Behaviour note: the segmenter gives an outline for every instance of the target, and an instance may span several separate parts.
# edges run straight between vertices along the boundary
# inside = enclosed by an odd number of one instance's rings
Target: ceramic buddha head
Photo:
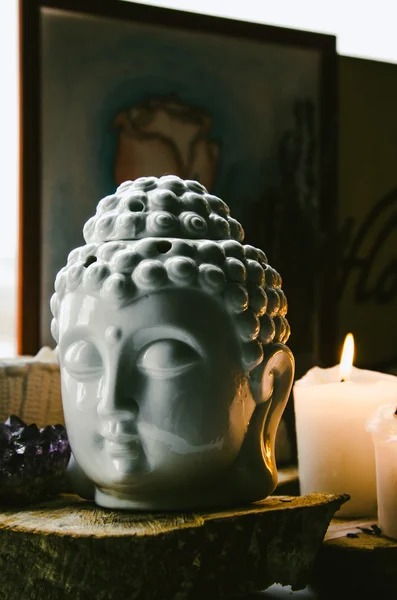
[[[276,487],[275,436],[291,388],[294,366],[293,356],[285,345],[290,331],[286,316],[287,304],[279,275],[268,263],[263,251],[242,243],[244,235],[241,225],[231,217],[228,206],[198,183],[173,176],[145,177],[122,183],[114,194],[103,198],[82,231],[87,244],[70,252],[66,266],[57,274],[51,305],[53,317],[51,329],[58,346],[65,421],[75,463],[92,490],[97,505],[113,508],[144,509],[184,509],[229,505],[266,498]]]

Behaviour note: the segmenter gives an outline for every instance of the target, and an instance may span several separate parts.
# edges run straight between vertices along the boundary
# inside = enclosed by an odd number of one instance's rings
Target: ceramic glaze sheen
[[[264,499],[276,488],[277,476],[274,449],[276,431],[292,386],[294,360],[286,344],[290,331],[286,316],[287,304],[279,274],[269,265],[263,251],[241,243],[245,234],[240,224],[230,216],[229,207],[198,183],[167,175],[158,179],[150,176],[123,183],[114,194],[99,201],[96,214],[84,226],[85,245],[70,252],[67,265],[57,275],[51,307],[54,318],[50,329],[58,345],[65,421],[73,453],[69,474],[75,491],[105,507],[133,509],[183,509],[230,505]]]

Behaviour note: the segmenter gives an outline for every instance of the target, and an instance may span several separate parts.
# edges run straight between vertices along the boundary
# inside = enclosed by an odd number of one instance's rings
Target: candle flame
[[[351,375],[353,363],[354,351],[354,336],[350,333],[346,335],[343,347],[340,365],[340,377],[341,381],[345,381],[349,379]]]

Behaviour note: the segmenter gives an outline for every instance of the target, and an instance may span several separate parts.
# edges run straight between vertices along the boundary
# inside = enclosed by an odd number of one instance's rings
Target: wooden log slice
[[[189,513],[143,513],[102,509],[73,495],[67,495],[20,510],[0,512],[0,598],[6,600],[168,600],[188,600],[222,598],[240,593],[264,589],[275,582],[301,589],[307,584],[311,570],[332,516],[349,497],[341,495],[311,494],[304,497],[271,497],[262,502],[231,510]]]

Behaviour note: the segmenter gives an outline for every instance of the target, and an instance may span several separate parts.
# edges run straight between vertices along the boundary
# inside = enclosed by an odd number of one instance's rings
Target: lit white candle
[[[378,522],[383,534],[392,538],[397,539],[397,423],[396,404],[380,407],[370,418],[367,423],[367,429],[372,434],[375,450],[377,485],[378,509]]]
[[[351,336],[346,338],[341,364],[327,369],[315,367],[294,384],[294,402],[296,425],[300,489],[302,495],[312,492],[349,493],[352,499],[338,512],[338,516],[377,516],[375,460],[373,444],[370,433],[366,429],[366,422],[378,406],[390,403],[397,404],[397,377],[373,371],[359,369],[352,366],[354,349],[354,341]]]

